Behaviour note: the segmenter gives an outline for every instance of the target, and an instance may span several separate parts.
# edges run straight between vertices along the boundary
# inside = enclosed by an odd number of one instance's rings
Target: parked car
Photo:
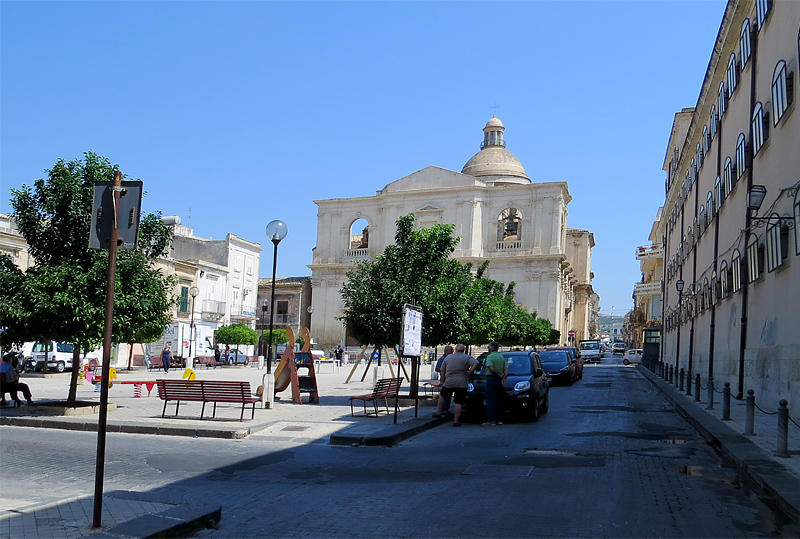
[[[544,370],[551,382],[557,381],[566,385],[572,385],[576,378],[575,364],[571,357],[567,352],[554,350],[555,351],[548,351],[540,352],[539,355]]]
[[[632,363],[641,363],[642,359],[643,349],[630,349],[625,352],[623,360],[623,364],[628,365]]]
[[[576,380],[579,380],[583,378],[583,374],[584,364],[583,360],[578,349],[574,347],[551,347],[546,349],[549,350],[565,351],[571,355],[573,360],[575,364],[576,374]]]
[[[41,365],[47,356],[47,369],[55,368],[56,372],[63,372],[68,369],[72,369],[73,362],[74,348],[70,343],[52,341],[50,342],[38,342],[34,343],[31,353],[31,361],[26,362],[26,366],[27,370],[41,370]],[[97,359],[97,355],[93,352],[82,354],[82,361],[87,362],[91,359]]]
[[[503,389],[502,401],[504,410],[516,415],[520,415],[532,421],[537,421],[540,415],[547,412],[549,408],[549,383],[538,354],[534,352],[505,352],[501,354],[505,357],[508,367],[508,377]],[[486,397],[486,370],[482,361],[481,366],[470,376],[467,395],[467,409],[469,413],[474,413],[477,409],[481,413],[485,412]]]
[[[247,364],[247,357],[244,353],[237,349],[232,349],[225,355],[221,356],[221,361],[224,361],[227,365]]]
[[[621,354],[625,352],[626,347],[624,343],[613,343],[612,346],[612,353],[616,354],[619,353]]]

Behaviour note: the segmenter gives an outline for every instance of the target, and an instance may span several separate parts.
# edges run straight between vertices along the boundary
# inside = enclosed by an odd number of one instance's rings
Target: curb
[[[377,432],[366,434],[360,434],[357,432],[362,427],[351,427],[343,430],[330,436],[330,445],[336,445],[363,446],[377,446],[392,447],[404,440],[412,437],[420,433],[431,429],[449,421],[445,418],[429,420],[417,418],[408,422],[411,425],[392,425]]]
[[[80,539],[108,539],[189,537],[201,530],[211,527],[216,527],[221,520],[221,507],[208,506],[198,510],[182,504],[159,514],[154,514],[137,517],[129,521],[123,522],[113,527],[84,536]]]
[[[661,380],[653,373],[644,367],[637,368],[661,393],[692,426],[698,430],[702,436],[751,480],[765,491],[776,503],[780,509],[796,522],[800,522],[800,481],[779,462],[775,461],[762,449],[746,437],[692,404],[686,407],[686,397],[680,394],[674,395],[673,386]]]
[[[161,427],[137,424],[107,423],[107,432],[120,433],[144,434],[174,436],[220,438],[225,439],[242,439],[251,434],[251,428],[228,430],[200,429],[184,427]],[[56,429],[67,430],[97,432],[98,426],[96,422],[68,422],[38,417],[0,417],[0,425]]]

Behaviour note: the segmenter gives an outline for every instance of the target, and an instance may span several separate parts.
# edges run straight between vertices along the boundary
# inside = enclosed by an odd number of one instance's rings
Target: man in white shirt
[[[21,390],[28,404],[33,404],[30,390],[27,384],[19,383],[19,375],[11,363],[12,354],[6,354],[0,364],[0,374],[3,374],[5,378],[3,385],[3,391],[2,398],[4,403],[5,392],[10,393],[14,402],[18,405],[21,404],[17,393]]]

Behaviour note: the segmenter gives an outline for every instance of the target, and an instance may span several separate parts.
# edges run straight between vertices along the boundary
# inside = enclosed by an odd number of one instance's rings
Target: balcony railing
[[[661,293],[661,282],[659,281],[645,283],[639,282],[635,284],[634,294],[638,296],[653,295]]]
[[[522,248],[522,244],[521,241],[505,241],[501,242],[497,242],[496,246],[496,250],[508,251],[509,250],[518,250]]]
[[[346,253],[346,257],[351,258],[365,259],[369,257],[368,249],[349,249]]]
[[[252,320],[256,319],[256,314],[255,307],[246,305],[238,304],[231,304],[231,319],[243,319]]]
[[[663,247],[653,245],[649,246],[641,246],[637,248],[636,252],[636,256],[637,260],[641,260],[653,258],[663,258],[664,254],[664,250]]]
[[[202,300],[202,312],[201,319],[204,321],[218,321],[226,314],[227,306],[226,302],[206,299],[207,300]]]

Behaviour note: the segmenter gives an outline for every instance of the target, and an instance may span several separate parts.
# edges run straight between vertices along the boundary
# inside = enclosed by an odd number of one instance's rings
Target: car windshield
[[[580,349],[583,350],[598,350],[599,348],[599,343],[595,342],[587,342],[583,343],[580,343]]]
[[[547,351],[539,353],[539,356],[544,367],[549,368],[556,367],[560,368],[568,364],[568,356],[566,352],[556,351]]]
[[[509,376],[524,376],[532,374],[532,367],[530,355],[528,353],[520,352],[515,353],[504,353],[502,354],[506,360]],[[477,358],[480,362],[480,367],[476,369],[475,374],[480,375],[485,375],[487,370],[485,364],[485,358],[487,354],[482,354]]]

